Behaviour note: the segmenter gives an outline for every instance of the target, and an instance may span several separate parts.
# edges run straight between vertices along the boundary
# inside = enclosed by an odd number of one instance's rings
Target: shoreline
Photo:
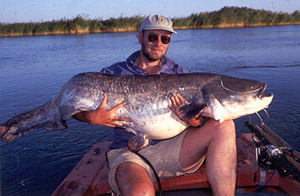
[[[135,32],[139,31],[139,29],[135,27],[127,27],[125,28],[115,28],[103,30],[99,30],[91,31],[87,28],[85,29],[81,29],[70,31],[57,31],[53,32],[33,33],[29,33],[25,34],[21,33],[16,33],[0,34],[0,37],[13,37],[34,36],[55,35],[82,35],[87,34],[108,33],[129,32]],[[281,26],[300,25],[300,22],[294,22],[290,23],[275,23],[277,24],[263,23],[254,24],[240,23],[228,24],[226,23],[218,25],[212,26],[214,25],[198,26],[191,27],[183,26],[174,26],[173,28],[176,30],[198,29],[206,29],[237,28],[241,28],[258,27],[279,26]]]

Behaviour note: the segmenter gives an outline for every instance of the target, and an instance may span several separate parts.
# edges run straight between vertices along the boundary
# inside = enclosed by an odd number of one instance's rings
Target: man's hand
[[[183,114],[179,112],[179,108],[184,105],[187,104],[188,104],[179,93],[174,93],[170,98],[172,103],[169,107],[180,119],[184,121],[182,118]],[[187,123],[192,126],[196,127],[200,125],[203,121],[203,117],[200,115],[199,117],[191,119],[186,122]]]
[[[115,112],[126,105],[128,103],[124,102],[123,102],[110,109],[106,108],[108,100],[107,94],[105,92],[104,95],[102,102],[99,107],[95,110],[91,112],[81,112],[73,116],[75,118],[78,120],[86,122],[93,125],[102,125],[112,127],[118,127],[116,126],[122,127],[123,125],[121,121],[125,121],[130,122],[132,121],[128,118],[118,117],[120,116],[115,115]]]

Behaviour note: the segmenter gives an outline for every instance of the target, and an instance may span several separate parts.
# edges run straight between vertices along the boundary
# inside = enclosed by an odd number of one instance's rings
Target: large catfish
[[[253,80],[236,78],[223,75],[204,73],[196,73],[173,75],[162,74],[158,75],[136,76],[120,76],[97,73],[82,73],[73,77],[63,86],[61,90],[55,98],[43,105],[33,110],[12,118],[0,126],[0,135],[3,140],[10,142],[18,135],[22,135],[30,130],[41,128],[49,130],[59,130],[67,128],[66,120],[76,113],[83,111],[92,111],[96,109],[102,101],[104,92],[107,93],[109,100],[108,107],[112,107],[124,101],[128,104],[116,112],[118,116],[130,118],[133,122],[124,122],[125,129],[136,134],[130,141],[130,145],[133,150],[137,150],[143,147],[147,144],[148,139],[165,139],[173,137],[185,130],[189,126],[184,121],[201,115],[205,117],[213,118],[221,122],[228,119],[234,119],[246,115],[258,112],[266,107],[272,102],[273,95],[270,93],[263,94],[266,87],[265,83]],[[174,93],[178,93],[188,102],[179,109],[183,116],[184,120],[173,113],[168,106],[170,105],[170,98]]]

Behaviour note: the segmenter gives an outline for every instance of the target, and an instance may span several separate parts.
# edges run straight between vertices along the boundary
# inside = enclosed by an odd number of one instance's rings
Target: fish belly
[[[133,122],[131,126],[129,127],[131,128],[137,132],[141,133],[148,137],[150,139],[158,139],[158,140],[171,138],[179,134],[184,131],[187,127],[187,124],[180,120],[175,114],[170,111],[166,113],[147,117],[139,118],[134,117],[132,116],[131,118]]]

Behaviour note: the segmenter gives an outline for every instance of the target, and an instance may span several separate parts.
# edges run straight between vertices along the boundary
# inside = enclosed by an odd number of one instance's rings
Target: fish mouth
[[[255,93],[258,98],[273,97],[273,93],[269,92],[265,92],[265,91],[267,87],[267,86],[265,83],[261,88],[256,91],[256,93]]]

